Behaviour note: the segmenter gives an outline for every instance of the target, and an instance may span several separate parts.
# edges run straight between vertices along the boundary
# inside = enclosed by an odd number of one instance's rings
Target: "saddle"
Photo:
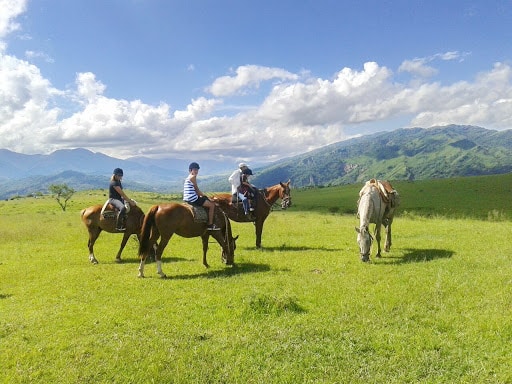
[[[108,200],[104,203],[100,215],[105,219],[111,219],[116,218],[117,214],[117,211],[114,206],[110,204]]]
[[[372,185],[376,186],[382,198],[385,203],[390,205],[391,209],[399,205],[399,197],[398,193],[392,186],[388,181],[383,181],[372,178],[372,179],[366,182],[366,185]]]
[[[194,219],[194,222],[203,223],[207,223],[208,221],[208,213],[206,208],[192,205],[192,204],[187,203],[187,206],[190,210]]]
[[[111,204],[110,205],[109,200],[107,200],[104,204],[101,211],[100,215],[105,219],[116,218],[118,210]],[[125,202],[126,211],[127,215],[130,211],[131,207],[129,203]]]

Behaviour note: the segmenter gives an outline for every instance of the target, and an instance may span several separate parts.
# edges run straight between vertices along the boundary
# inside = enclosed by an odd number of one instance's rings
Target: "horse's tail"
[[[155,223],[155,214],[158,209],[158,205],[153,205],[155,206],[151,207],[147,214],[145,215],[141,230],[141,237],[139,247],[139,257],[143,258],[145,259],[149,254],[151,250],[151,243],[150,239],[151,231]]]

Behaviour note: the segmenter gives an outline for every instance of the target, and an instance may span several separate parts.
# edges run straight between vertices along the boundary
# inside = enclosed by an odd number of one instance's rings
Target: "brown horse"
[[[144,217],[143,211],[137,206],[132,206],[127,216],[126,223],[126,230],[123,232],[116,231],[116,219],[114,209],[110,204],[107,208],[107,218],[101,215],[101,211],[103,206],[98,204],[84,209],[81,212],[81,219],[87,228],[89,235],[88,245],[90,262],[94,264],[98,264],[98,260],[95,257],[93,249],[94,245],[102,230],[111,233],[123,233],[123,237],[119,250],[116,256],[116,261],[121,262],[121,254],[129,238],[134,233],[140,241],[140,231]]]
[[[216,194],[213,200],[219,204],[228,215],[231,220],[238,222],[252,222],[255,224],[256,242],[256,247],[261,249],[261,240],[263,227],[264,223],[276,201],[281,198],[281,209],[286,209],[291,206],[290,181],[286,183],[281,183],[258,191],[255,210],[250,216],[245,215],[241,204],[232,204],[232,194]]]
[[[195,219],[192,207],[187,204],[171,203],[152,206],[146,216],[143,223],[139,248],[139,255],[141,259],[139,269],[139,277],[144,277],[144,272],[145,260],[152,250],[154,250],[157,269],[157,273],[163,278],[168,277],[162,272],[161,259],[163,252],[169,241],[174,233],[186,238],[197,237],[201,236],[203,247],[203,265],[208,268],[209,267],[206,258],[208,247],[208,240],[210,236],[214,237],[222,249],[222,259],[225,264],[230,265],[234,265],[234,253],[236,246],[235,240],[239,237],[233,238],[232,235],[230,221],[224,212],[216,206],[214,222],[220,229],[215,231],[208,231],[206,223],[206,215],[204,220],[200,221]],[[160,238],[159,244],[155,243]]]

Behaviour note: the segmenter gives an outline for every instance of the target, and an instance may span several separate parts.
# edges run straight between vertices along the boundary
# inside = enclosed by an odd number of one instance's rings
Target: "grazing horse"
[[[214,237],[222,249],[222,261],[228,265],[234,265],[234,253],[236,246],[236,238],[232,237],[231,227],[230,222],[226,214],[218,207],[216,207],[214,222],[221,230],[207,231],[206,216],[203,221],[196,220],[194,214],[192,206],[187,204],[171,203],[152,206],[145,217],[142,227],[139,249],[139,255],[141,259],[139,269],[139,277],[144,277],[144,272],[145,260],[152,250],[154,250],[157,269],[157,273],[163,278],[168,277],[162,272],[161,260],[163,252],[173,234],[177,234],[182,237],[188,238],[201,236],[203,247],[203,264],[207,269],[209,266],[206,259],[208,247],[208,240],[210,236]],[[160,238],[159,244],[155,243]]]
[[[117,262],[121,262],[121,254],[129,238],[134,233],[140,241],[140,231],[144,217],[143,211],[137,206],[132,206],[127,215],[126,224],[126,230],[123,232],[116,231],[116,222],[115,213],[113,212],[114,208],[111,205],[108,212],[107,210],[108,215],[103,216],[101,213],[103,205],[95,205],[90,207],[86,208],[81,211],[81,220],[87,228],[89,235],[88,245],[90,262],[94,264],[98,264],[98,261],[95,257],[93,247],[102,230],[111,233],[123,233],[123,237],[119,250],[116,257]]]
[[[221,206],[224,211],[228,214],[229,219],[238,222],[252,222],[255,224],[256,242],[256,247],[261,249],[261,241],[263,226],[266,219],[276,201],[281,198],[281,209],[284,210],[291,206],[290,181],[284,183],[280,182],[279,184],[258,191],[256,198],[256,205],[255,209],[250,216],[244,214],[243,208],[241,204],[232,204],[232,194],[218,194],[214,196],[213,200]]]
[[[399,206],[400,201],[398,192],[394,190],[389,182],[372,179],[364,185],[359,193],[358,208],[358,216],[360,220],[360,225],[356,228],[357,234],[357,240],[360,250],[361,260],[365,262],[370,261],[369,257],[373,238],[369,231],[369,224],[374,222],[375,226],[374,234],[377,241],[378,249],[376,257],[381,258],[381,248],[380,244],[381,236],[381,225],[384,225],[386,232],[386,237],[384,251],[389,252],[391,245],[391,228],[395,209]]]

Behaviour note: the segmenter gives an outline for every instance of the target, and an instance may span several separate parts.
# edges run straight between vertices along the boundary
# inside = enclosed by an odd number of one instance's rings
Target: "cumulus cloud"
[[[512,86],[512,67],[507,63],[498,63],[473,79],[445,85],[429,80],[438,70],[436,63],[447,60],[459,62],[468,55],[454,51],[404,61],[396,71],[411,73],[418,78],[411,83],[399,82],[393,69],[374,62],[362,63],[361,68],[342,67],[330,78],[317,77],[306,70],[296,74],[281,68],[245,65],[215,79],[205,89],[205,94],[193,99],[183,109],[173,109],[166,103],[151,105],[142,101],[106,97],[107,80],[97,78],[93,72],[78,72],[73,86],[64,90],[56,89],[35,65],[0,51],[0,147],[24,153],[47,153],[55,149],[82,147],[120,157],[139,155],[203,159],[251,160],[270,161],[300,153],[348,138],[347,129],[355,130],[363,124],[375,124],[398,119],[409,121],[409,125],[426,127],[445,124],[470,124],[499,129],[511,128]],[[18,27],[13,21],[24,9],[24,2],[0,0],[3,12],[0,17],[0,39]],[[245,95],[256,93],[263,100],[248,108],[239,109],[231,115],[226,115],[223,97],[229,97],[239,105],[244,102]]]

